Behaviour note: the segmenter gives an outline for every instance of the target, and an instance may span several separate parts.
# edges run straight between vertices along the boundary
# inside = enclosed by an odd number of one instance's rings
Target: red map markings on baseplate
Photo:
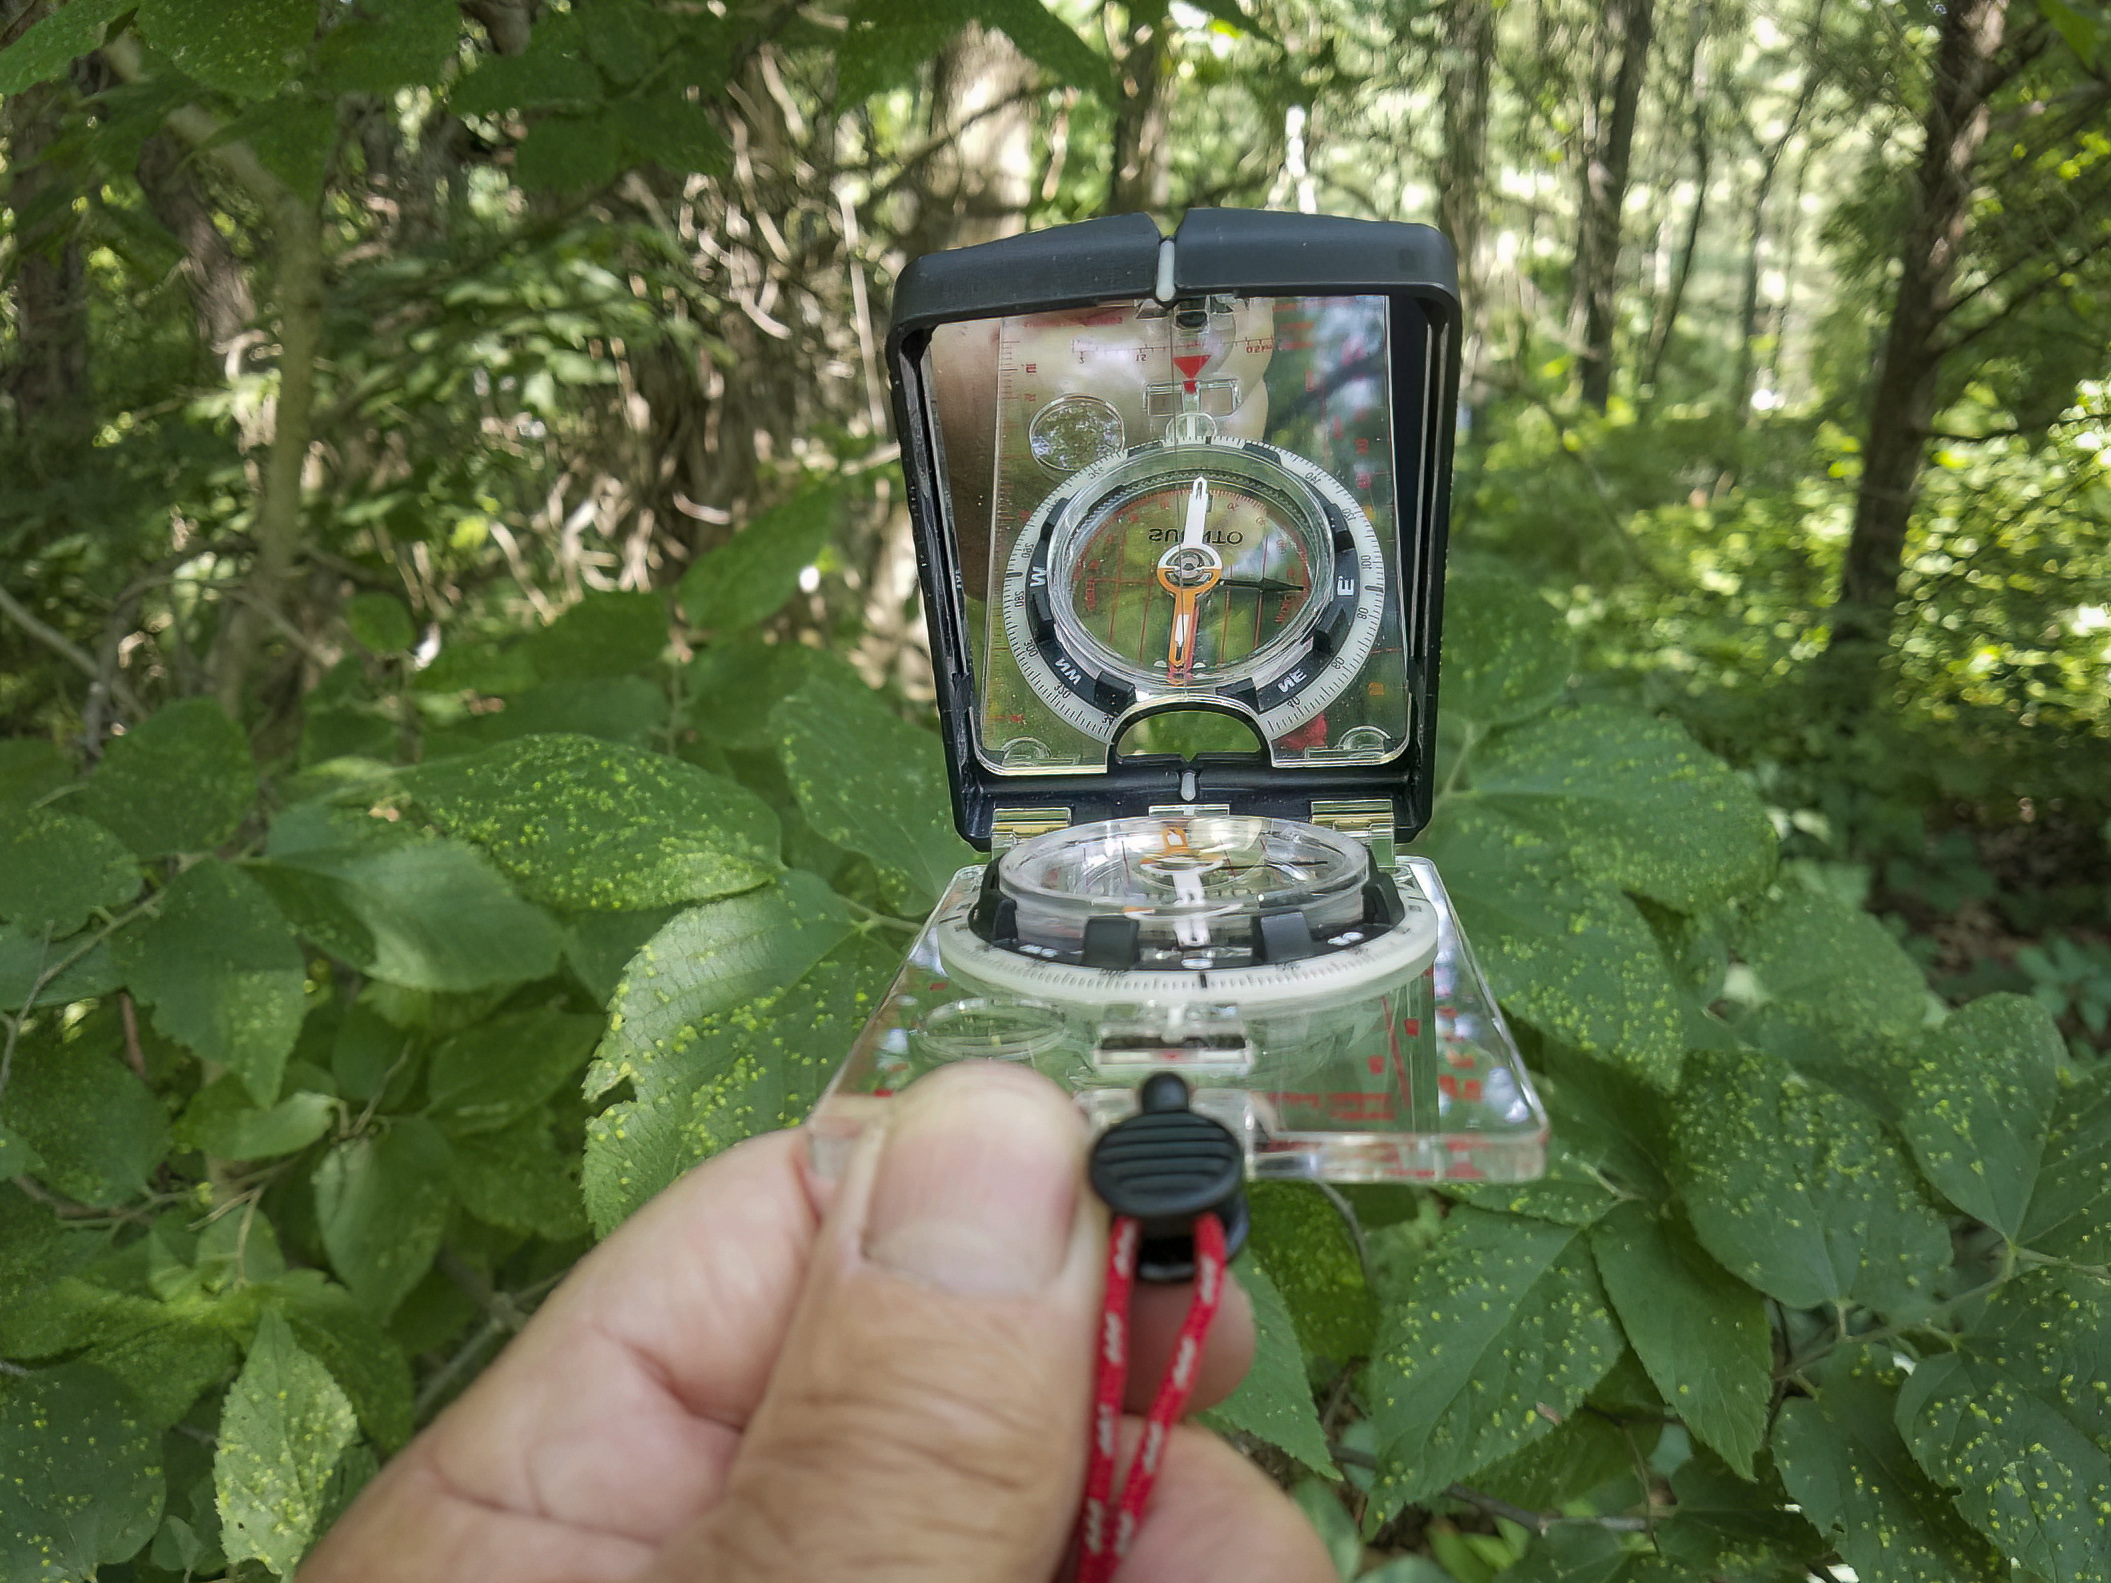
[[[1199,372],[1209,359],[1209,353],[1204,353],[1174,356],[1173,361],[1183,377],[1185,391],[1190,394],[1196,393]]]

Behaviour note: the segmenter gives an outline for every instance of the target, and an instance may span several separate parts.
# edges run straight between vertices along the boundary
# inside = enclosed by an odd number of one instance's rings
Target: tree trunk
[[[16,221],[14,278],[11,285],[16,333],[14,349],[0,384],[11,399],[19,431],[55,434],[77,431],[89,421],[87,290],[84,257],[75,216],[60,177],[42,159],[60,132],[67,94],[63,85],[41,84],[7,98],[4,108],[10,178],[6,202]]]
[[[1617,56],[1611,103],[1607,109],[1596,81],[1586,96],[1579,237],[1576,259],[1577,295],[1583,321],[1582,396],[1602,412],[1609,400],[1623,212],[1638,108],[1647,73],[1654,18],[1654,0],[1610,0],[1605,14],[1604,46],[1607,56]]]
[[[201,342],[217,358],[226,359],[234,343],[255,320],[255,305],[243,267],[216,224],[210,206],[176,141],[166,133],[147,138],[141,148],[135,172],[151,213],[179,242],[185,256],[181,269],[193,306]],[[230,380],[240,370],[229,368]]]
[[[1114,120],[1109,191],[1102,213],[1160,212],[1170,201],[1170,96],[1167,90],[1170,67],[1165,46],[1170,24],[1163,8],[1138,7],[1130,13],[1132,22],[1123,52],[1116,63],[1121,95]]]
[[[1709,19],[1706,6],[1695,16],[1689,73],[1691,117],[1694,142],[1694,195],[1668,289],[1653,316],[1649,341],[1637,386],[1652,394],[1684,305],[1705,214],[1712,171],[1712,146],[1708,108],[1709,77],[1705,50]]]
[[[1443,142],[1437,170],[1437,223],[1456,248],[1464,327],[1460,400],[1469,413],[1477,413],[1486,398],[1483,375],[1489,310],[1483,287],[1487,137],[1491,68],[1495,45],[1495,7],[1492,0],[1451,0],[1444,19]]]
[[[2003,39],[2009,0],[1952,0],[1942,19],[1910,220],[1899,253],[1900,272],[1874,390],[1856,507],[1839,593],[1831,612],[1827,668],[1841,709],[1855,713],[1872,702],[1877,672],[1890,638],[1907,529],[1919,490],[1926,437],[1933,420],[1944,351],[1940,328],[1949,308],[1958,259],[1969,228],[1976,158],[1987,131],[1989,94],[2001,78],[1996,61]]]
[[[1018,233],[1033,195],[1032,163],[1036,68],[1003,34],[973,24],[956,37],[934,64],[930,135],[945,142],[921,167],[915,224],[905,240],[912,255],[988,241]]]

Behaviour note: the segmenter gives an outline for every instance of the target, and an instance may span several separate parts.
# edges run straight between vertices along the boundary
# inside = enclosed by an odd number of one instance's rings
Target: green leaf
[[[1362,1557],[1363,1546],[1355,1523],[1343,1506],[1336,1487],[1321,1480],[1308,1478],[1299,1481],[1292,1489],[1292,1499],[1308,1520],[1328,1552],[1338,1576],[1344,1580],[1353,1577]]]
[[[1656,1530],[1657,1543],[1665,1555],[1705,1576],[1804,1579],[1812,1572],[1809,1563],[1821,1557],[1830,1545],[1799,1512],[1793,1511],[1770,1457],[1761,1452],[1751,1480],[1740,1477],[1703,1446],[1669,1477],[1677,1505],[1673,1518]]]
[[[560,1151],[552,1134],[548,1112],[536,1110],[499,1130],[454,1137],[452,1141],[456,1195],[467,1212],[492,1225],[561,1242],[584,1236],[588,1228],[582,1204],[577,1157]]]
[[[981,22],[1004,33],[1021,52],[1063,84],[1112,99],[1113,93],[1109,63],[1095,51],[1069,25],[1058,18],[1039,0],[975,0],[974,9]]]
[[[74,806],[112,831],[129,849],[144,858],[215,849],[235,835],[254,802],[258,779],[242,729],[210,699],[188,699],[169,705],[109,744],[100,766]]]
[[[2100,1279],[2047,1269],[2029,1272],[1997,1291],[1955,1351],[1922,1360],[1900,1389],[1895,1422],[1922,1467],[1939,1483],[1957,1488],[1956,1508],[2003,1551],[2047,1583],[2095,1583],[2111,1574],[2111,1316],[2111,1289]]]
[[[1660,1394],[1698,1439],[1713,1447],[1741,1477],[1750,1477],[1753,1457],[1764,1438],[1772,1392],[1772,1340],[1762,1297],[1717,1266],[1680,1222],[1655,1215],[1639,1204],[1626,1203],[1612,1210],[1592,1231],[1591,1244],[1599,1275],[1628,1339]]]
[[[312,0],[140,0],[137,25],[143,39],[192,78],[239,97],[263,97],[272,93],[299,68],[316,33],[317,15]]]
[[[853,668],[834,654],[797,643],[770,643],[752,635],[711,644],[693,659],[684,678],[688,721],[713,745],[730,750],[749,751],[775,748],[769,715],[778,700],[795,691],[817,673],[850,687],[863,685]]]
[[[1653,936],[1634,903],[1611,884],[1583,876],[1565,852],[1489,807],[1446,804],[1416,847],[1439,868],[1498,997],[1507,1010],[1568,1045],[1602,1057],[1653,1087],[1668,1089],[1675,1083],[1684,1048],[1681,998]]]
[[[1474,753],[1470,763],[1472,794],[1573,855],[1582,871],[1686,914],[1705,913],[1764,884],[1774,863],[1774,833],[1756,793],[1720,760],[1700,749],[1679,726],[1610,704],[1569,707],[1494,735]]]
[[[841,514],[841,488],[825,483],[810,485],[793,498],[757,515],[729,540],[700,556],[683,576],[677,597],[691,627],[725,635],[751,626],[774,614],[797,590],[800,571],[817,560],[830,541]]]
[[[359,0],[358,13],[329,30],[318,47],[315,85],[328,95],[364,93],[391,97],[403,87],[437,85],[460,51],[461,17],[457,9],[438,0]],[[360,634],[360,641],[379,651],[381,647]],[[388,598],[384,595],[357,595],[354,604],[362,598]],[[387,645],[389,649],[407,648],[407,642]]]
[[[335,101],[316,99],[297,93],[282,93],[254,104],[228,124],[219,139],[247,143],[261,162],[296,194],[312,203],[319,201],[337,141],[338,123]]]
[[[345,607],[346,623],[353,637],[364,647],[377,654],[391,654],[409,649],[416,640],[417,634],[409,613],[401,600],[389,594],[373,591],[363,591],[353,595]],[[332,33],[326,43],[339,39],[348,28],[360,25],[355,22]],[[458,26],[457,20],[449,17],[449,26]]]
[[[1367,1284],[1356,1242],[1340,1212],[1314,1184],[1256,1181],[1247,1190],[1252,1227],[1249,1241],[1255,1255],[1281,1274],[1270,1285],[1287,1307],[1305,1350],[1339,1365],[1370,1355],[1378,1320],[1377,1303]],[[1321,1471],[1329,1471],[1319,1463],[1307,1463]]]
[[[284,1317],[267,1308],[259,1324],[248,1358],[222,1409],[214,1469],[223,1548],[230,1562],[255,1557],[282,1577],[290,1577],[311,1540],[323,1511],[330,1476],[358,1432],[351,1402],[323,1364],[301,1349]]]
[[[166,1114],[148,1087],[116,1058],[92,1047],[85,1037],[65,1044],[25,1037],[17,1048],[8,1086],[0,1099],[0,1119],[44,1160],[43,1181],[59,1192],[90,1205],[116,1205],[139,1193],[169,1147]]]
[[[827,840],[872,859],[889,903],[921,913],[929,910],[960,867],[979,859],[955,834],[940,744],[934,735],[900,719],[873,692],[818,672],[776,707],[771,718],[792,790],[808,822]]]
[[[438,1045],[431,1055],[427,1080],[431,1116],[453,1136],[504,1127],[536,1107],[584,1070],[603,1025],[599,1017],[568,1014],[547,1008],[498,1017],[455,1033]]]
[[[49,942],[40,931],[32,935],[0,924],[0,1010],[28,1009],[34,989],[36,1008],[52,1008],[106,994],[123,983],[107,943],[88,933]]]
[[[0,808],[25,810],[74,779],[72,763],[54,743],[40,738],[0,738]]]
[[[1773,1057],[1759,1052],[1695,1053],[1676,1099],[1677,1134],[1688,1213],[1700,1241],[1731,1273],[1792,1308],[1817,1308],[1855,1301],[1889,1312],[1911,1309],[1930,1300],[1934,1281],[1952,1260],[1949,1232],[1925,1200],[1910,1167],[1875,1119],[1861,1104],[1821,1089]]]
[[[1539,715],[1561,700],[1575,664],[1574,642],[1562,617],[1526,583],[1512,576],[1453,571],[1445,583],[1443,645],[1440,673],[1442,712],[1446,719],[1471,726],[1476,734]]]
[[[1245,1433],[1269,1443],[1325,1477],[1339,1480],[1307,1381],[1298,1331],[1282,1295],[1255,1253],[1250,1250],[1233,1273],[1250,1298],[1256,1330],[1254,1363],[1231,1396],[1213,1409],[1198,1415],[1201,1422],[1222,1433]]]
[[[800,1122],[828,1082],[900,964],[899,950],[862,933],[840,944],[786,987],[743,1004],[724,1004],[675,1023],[670,1018],[661,1037],[649,1043],[635,1034],[631,1020],[616,1021],[587,1084],[594,1095],[627,1076],[637,1097],[613,1104],[588,1123],[584,1179],[588,1213],[602,1236],[690,1166],[756,1132]],[[798,932],[800,950],[841,937],[841,924],[808,924]],[[635,969],[618,1004],[617,1019],[640,981]]]
[[[1827,1372],[1818,1396],[1792,1399],[1783,1405],[1772,1442],[1783,1481],[1807,1519],[1834,1539],[1840,1553],[1864,1583],[1996,1583],[2010,1572],[1913,1460],[1893,1423],[1897,1372],[1874,1364],[1856,1348],[1852,1356]]]
[[[597,189],[614,180],[625,168],[625,146],[617,120],[604,112],[590,115],[551,114],[537,121],[515,151],[514,178],[522,187],[532,190],[572,193]]]
[[[276,1101],[283,1064],[297,1037],[304,1010],[305,962],[285,918],[261,885],[244,870],[207,858],[186,869],[162,894],[158,915],[143,926],[116,936],[114,957],[136,997],[153,1005],[156,1030],[237,1073],[261,1106]]]
[[[9,1382],[0,1405],[0,1576],[26,1583],[55,1583],[96,1577],[98,1566],[127,1561],[151,1539],[160,1519],[164,1490],[158,1435],[149,1428],[132,1399],[112,1377],[88,1364],[70,1363]]]
[[[534,901],[568,909],[629,910],[730,895],[765,884],[776,871],[776,821],[759,799],[735,783],[677,760],[576,736],[527,737],[470,757],[423,766],[403,777],[409,793],[439,824],[484,849]]]
[[[411,1372],[402,1350],[344,1288],[328,1283],[318,1270],[293,1270],[266,1284],[262,1294],[283,1313],[300,1348],[322,1362],[350,1398],[364,1433],[386,1454],[399,1449],[412,1435],[414,1406]]]
[[[1533,1510],[1559,1509],[1564,1503],[1583,1498],[1610,1482],[1625,1477],[1631,1485],[1636,1451],[1620,1423],[1587,1409],[1567,1417],[1563,1423],[1501,1460],[1472,1472],[1469,1481],[1476,1490]]]
[[[2111,1225],[2111,1067],[2100,1066],[2085,1079],[2063,1079],[2021,1239],[2042,1251],[2099,1263],[2110,1250],[2103,1246],[2106,1225]]]
[[[425,1273],[437,1253],[451,1204],[451,1154],[444,1136],[433,1123],[421,1117],[396,1117],[385,1132],[336,1145],[320,1162],[313,1177],[317,1226],[334,1270],[366,1311],[384,1319]]]
[[[2051,1125],[2065,1046],[2052,1016],[2026,995],[1995,994],[1973,1001],[1923,1036],[1908,1073],[1913,1103],[1903,1109],[1899,1125],[1927,1179],[1957,1207],[2015,1240],[2021,1235]]]
[[[1441,1190],[1447,1195],[1492,1211],[1523,1215],[1577,1228],[1591,1226],[1622,1201],[1593,1165],[1578,1155],[1557,1125],[1549,1141],[1545,1176],[1517,1183],[1446,1182]]]
[[[522,647],[538,676],[546,680],[572,680],[626,675],[653,663],[668,645],[668,612],[664,598],[651,592],[590,592],[548,626],[530,634]]]
[[[581,108],[598,103],[604,93],[599,75],[581,56],[582,30],[578,16],[544,15],[534,28],[528,49],[516,57],[481,52],[475,56],[476,68],[457,81],[450,94],[451,109],[461,115],[491,115],[514,109]]]
[[[591,0],[580,9],[587,53],[608,77],[621,84],[634,83],[664,61],[675,36],[671,22],[641,0]]]
[[[608,116],[625,138],[630,163],[654,163],[674,175],[701,172],[715,175],[729,168],[731,151],[709,108],[704,103],[689,101],[678,87],[663,91],[615,102],[609,107]]]
[[[7,1127],[0,1125],[0,1179],[10,1179],[22,1175],[43,1173],[46,1169],[46,1163],[41,1155],[19,1134]]]
[[[0,832],[0,914],[24,934],[37,935],[48,929],[55,938],[74,932],[94,909],[117,910],[133,899],[141,885],[139,861],[102,826],[76,815],[38,808],[11,818]]]
[[[1385,1296],[1385,1318],[1366,1391],[1381,1452],[1373,1498],[1388,1512],[1443,1489],[1475,1469],[1510,1454],[1565,1419],[1620,1355],[1620,1338],[1591,1265],[1582,1231],[1461,1206],[1448,1217],[1442,1238]]]
[[[668,702],[659,685],[638,676],[550,681],[504,698],[502,710],[478,718],[473,740],[487,745],[541,734],[578,734],[636,749],[648,748],[668,724]],[[427,736],[427,758],[437,757]]]
[[[1703,1575],[1690,1572],[1677,1563],[1644,1550],[1628,1548],[1618,1535],[1586,1523],[1555,1525],[1538,1539],[1523,1559],[1500,1573],[1503,1583],[1708,1583]]]
[[[136,0],[72,0],[54,10],[20,36],[13,44],[0,52],[0,95],[14,95],[64,72],[73,60],[100,47],[106,25],[132,7]]]
[[[0,1324],[0,1346],[17,1358],[44,1358],[66,1353],[106,1371],[126,1387],[145,1424],[157,1433],[180,1420],[203,1392],[223,1379],[238,1357],[236,1346],[212,1315],[212,1303],[193,1291],[168,1302],[115,1290],[69,1277],[33,1294]]]
[[[554,969],[564,939],[561,929],[546,913],[516,896],[491,862],[473,848],[449,839],[369,843],[289,852],[250,869],[307,938],[374,978],[411,989],[462,992],[544,977]]]
[[[208,1084],[194,1097],[175,1127],[177,1145],[230,1160],[265,1159],[298,1152],[327,1132],[339,1113],[339,1102],[323,1092],[297,1092],[269,1107],[256,1107],[241,1079],[229,1073]]]
[[[1867,1074],[1872,1036],[1906,1037],[1920,1029],[1929,996],[1922,973],[1874,917],[1836,896],[1796,888],[1749,907],[1733,934],[1732,945],[1748,971],[1748,982],[1725,991],[1738,1010],[1731,1018],[1740,1035],[1834,1082],[1839,1066]]]
[[[2099,6],[2093,14],[2063,0],[2037,0],[2038,8],[2085,67],[2094,67],[2098,59],[2108,20]]]
[[[922,66],[939,56],[954,35],[978,17],[974,0],[859,0],[849,13],[849,28],[835,54],[838,76],[838,101],[847,108],[868,97],[913,82]]]
[[[568,923],[564,958],[597,1002],[605,1005],[614,996],[623,972],[632,958],[671,917],[674,909],[665,907],[625,912],[588,912],[575,915]]]

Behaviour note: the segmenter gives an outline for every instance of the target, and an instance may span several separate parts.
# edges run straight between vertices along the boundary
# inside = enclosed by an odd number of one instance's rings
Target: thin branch
[[[3,588],[0,588],[0,612],[16,623],[32,638],[69,662],[94,684],[102,680],[97,661],[62,634],[39,619]],[[135,718],[143,712],[136,697],[122,680],[112,677],[111,687],[120,704]]]

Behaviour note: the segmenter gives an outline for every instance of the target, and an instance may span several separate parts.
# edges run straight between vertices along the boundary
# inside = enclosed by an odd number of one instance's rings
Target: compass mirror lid
[[[1130,815],[1168,804],[1222,805],[1239,814],[1310,820],[1315,800],[1383,800],[1404,839],[1427,820],[1458,352],[1455,273],[1449,244],[1427,226],[1255,211],[1192,210],[1170,239],[1140,214],[1097,220],[916,259],[899,281],[888,351],[957,818],[963,836],[985,846],[1004,810],[1057,808],[1071,824]]]

